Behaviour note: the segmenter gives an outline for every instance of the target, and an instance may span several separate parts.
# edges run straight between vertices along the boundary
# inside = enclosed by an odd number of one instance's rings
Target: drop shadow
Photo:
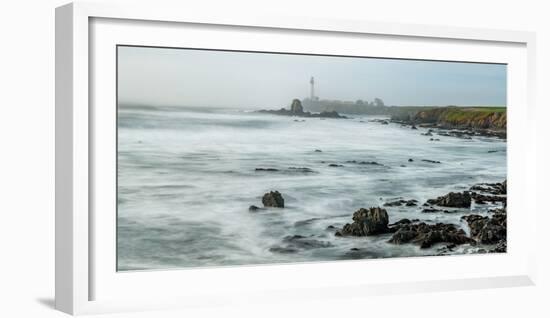
[[[51,309],[55,309],[55,300],[52,298],[37,298],[36,301],[42,305],[46,307]]]

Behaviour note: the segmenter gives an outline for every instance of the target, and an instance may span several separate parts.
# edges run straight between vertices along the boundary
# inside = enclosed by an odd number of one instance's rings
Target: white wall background
[[[65,315],[53,310],[54,282],[54,8],[67,2],[60,0],[3,0],[0,4],[0,87],[0,160],[0,317],[61,317]],[[322,2],[318,0],[210,1],[183,1],[188,2],[191,11],[199,6],[228,13],[245,11],[251,13],[270,12],[275,14],[383,21],[537,31],[538,45],[538,103],[539,113],[538,156],[532,160],[534,165],[537,161],[540,172],[537,190],[541,202],[550,189],[545,181],[548,177],[550,116],[548,90],[550,86],[550,21],[545,1],[464,0],[458,1],[424,0],[361,0],[357,1],[343,0]],[[540,205],[538,224],[539,268],[538,285],[534,287],[507,289],[375,297],[272,307],[257,306],[195,309],[191,311],[172,311],[109,315],[113,317],[233,317],[315,317],[359,316],[378,317],[408,316],[443,317],[549,317],[550,311],[547,304],[550,296],[550,259],[549,236],[545,233],[549,220],[546,205]],[[164,1],[150,1],[160,6]]]

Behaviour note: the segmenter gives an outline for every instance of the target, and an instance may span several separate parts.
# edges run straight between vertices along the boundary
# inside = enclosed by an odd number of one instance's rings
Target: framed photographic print
[[[284,17],[235,17],[189,15],[176,8],[118,7],[104,5],[72,4],[56,9],[56,308],[72,314],[230,303],[240,300],[265,302],[392,293],[533,285],[535,255],[532,246],[536,206],[531,189],[535,185],[536,166],[529,163],[535,151],[534,137],[536,110],[533,104],[534,35],[527,32],[503,31],[346,21],[306,20]]]

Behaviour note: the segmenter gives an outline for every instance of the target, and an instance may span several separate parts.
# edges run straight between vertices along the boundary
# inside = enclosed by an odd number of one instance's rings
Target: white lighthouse
[[[315,101],[315,94],[314,87],[315,83],[313,75],[310,80],[310,99],[312,102]]]

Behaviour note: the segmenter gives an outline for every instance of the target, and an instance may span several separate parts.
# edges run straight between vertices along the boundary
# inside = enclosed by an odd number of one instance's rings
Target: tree
[[[384,106],[384,102],[379,98],[375,98],[374,101],[374,105],[377,107],[382,107]]]
[[[364,105],[364,101],[360,99],[356,101],[356,105]]]

